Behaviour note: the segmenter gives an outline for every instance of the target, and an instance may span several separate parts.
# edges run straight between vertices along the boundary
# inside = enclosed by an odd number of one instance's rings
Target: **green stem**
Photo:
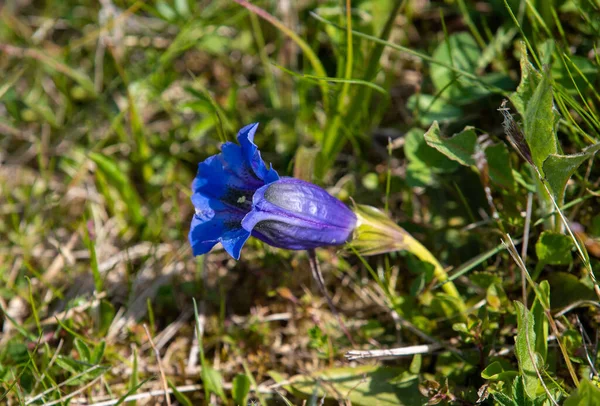
[[[403,242],[406,245],[406,249],[423,261],[430,263],[434,266],[434,276],[439,282],[442,288],[446,294],[454,298],[458,307],[462,318],[466,318],[467,307],[464,301],[453,282],[449,279],[448,274],[433,254],[424,246],[422,244],[407,233]]]

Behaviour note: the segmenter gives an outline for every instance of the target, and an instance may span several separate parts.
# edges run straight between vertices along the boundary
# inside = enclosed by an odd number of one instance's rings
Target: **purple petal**
[[[290,249],[308,249],[322,246],[343,244],[349,239],[356,224],[356,216],[342,202],[328,194],[325,190],[313,184],[295,178],[283,178],[278,181],[262,187],[256,192],[253,198],[253,210],[242,219],[242,227],[256,237],[273,246]]]

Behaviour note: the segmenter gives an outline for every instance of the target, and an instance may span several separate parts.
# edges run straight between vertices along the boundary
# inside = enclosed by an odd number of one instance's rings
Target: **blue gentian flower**
[[[193,191],[192,200],[196,210],[192,220],[189,238],[194,255],[203,255],[219,242],[233,258],[239,259],[241,248],[251,235],[275,247],[298,250],[345,243],[350,237],[356,225],[356,215],[341,202],[316,185],[294,178],[280,178],[276,171],[265,165],[253,140],[259,124],[255,123],[242,128],[236,136],[240,145],[228,142],[223,145],[221,153],[210,157],[199,165],[198,172],[192,186]]]

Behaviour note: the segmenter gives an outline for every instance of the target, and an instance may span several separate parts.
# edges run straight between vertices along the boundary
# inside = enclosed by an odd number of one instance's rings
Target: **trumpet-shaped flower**
[[[220,154],[212,156],[199,164],[198,173],[193,183],[192,201],[196,210],[188,236],[195,256],[209,252],[219,241],[232,257],[239,259],[241,248],[251,235],[275,247],[298,250],[345,243],[350,237],[356,224],[356,215],[341,202],[316,185],[295,178],[280,178],[276,171],[265,165],[253,140],[258,124],[251,124],[241,129],[237,137],[240,144],[225,143]]]

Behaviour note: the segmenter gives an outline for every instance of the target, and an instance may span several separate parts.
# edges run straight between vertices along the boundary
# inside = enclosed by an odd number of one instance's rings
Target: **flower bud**
[[[259,188],[253,196],[252,209],[242,220],[242,227],[254,236],[270,245],[281,248],[297,250],[314,248],[324,246],[344,244],[351,236],[356,224],[356,217],[353,212],[340,201],[318,186],[302,180],[293,178],[283,178]]]

